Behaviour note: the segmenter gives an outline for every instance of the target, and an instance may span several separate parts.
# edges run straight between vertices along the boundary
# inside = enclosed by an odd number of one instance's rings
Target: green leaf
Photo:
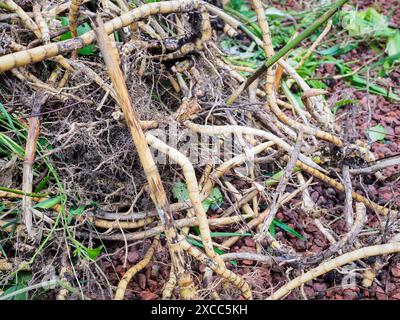
[[[276,235],[276,230],[274,222],[273,224],[272,222],[269,228],[269,232],[274,239]]]
[[[338,110],[344,106],[346,106],[352,104],[358,104],[359,102],[359,100],[353,99],[343,99],[336,102],[334,108],[332,110],[333,113],[336,114]]]
[[[46,186],[48,182],[50,177],[49,174],[47,175],[38,183],[37,187],[36,187],[34,192],[36,193],[40,193]]]
[[[288,225],[281,221],[277,219],[274,219],[273,222],[274,225],[289,233],[298,238],[302,240],[304,240],[304,237],[293,229],[288,226]]]
[[[282,178],[284,174],[284,170],[281,170],[271,176],[270,178],[266,180],[265,184],[268,186],[272,186],[278,183],[279,183],[280,179]],[[296,173],[300,171],[301,171],[301,169],[297,167],[295,167],[292,173]]]
[[[9,226],[13,225],[17,226],[17,225],[20,221],[16,219],[14,220],[13,220],[7,223],[2,226],[0,226],[0,230],[4,230],[8,228]]]
[[[73,217],[79,215],[83,213],[86,207],[85,205],[81,205],[81,206],[74,208],[69,209],[68,214],[68,224],[72,222]]]
[[[3,293],[0,297],[3,295],[6,295],[14,292],[21,289],[25,288],[31,279],[32,277],[31,273],[19,272],[16,277],[16,283],[3,292]],[[20,293],[13,296],[6,300],[27,300],[27,292],[22,292],[24,293]]]
[[[82,205],[76,208],[71,208],[69,211],[70,214],[74,216],[79,215],[83,213],[86,207],[85,205]]]
[[[270,7],[265,10],[265,12],[266,16],[273,17],[277,17],[288,18],[294,21],[295,21],[294,17],[289,14],[282,11],[278,9],[273,7]]]
[[[0,299],[2,295],[6,295],[10,294],[18,290],[22,289],[27,286],[26,285],[18,284],[10,287],[6,290],[3,293],[0,297]],[[17,301],[23,300],[27,300],[27,292],[23,292],[23,293],[18,294],[11,297],[5,300],[19,300]]]
[[[205,208],[205,212],[206,210],[207,212],[209,206],[214,212],[216,210],[222,205],[223,201],[223,196],[219,189],[217,188],[213,188],[212,191],[212,193],[207,199],[202,202],[203,208]]]
[[[389,22],[388,18],[383,15],[379,13],[373,8],[368,8],[367,10],[361,11],[352,10],[347,12],[343,12],[342,24],[345,30],[347,30],[350,36],[355,37],[365,36],[382,37],[387,37],[392,35],[394,29],[388,28]]]
[[[185,183],[180,182],[176,182],[173,187],[172,190],[173,196],[180,202],[188,201],[189,199],[189,194]]]
[[[230,260],[229,262],[236,267],[238,266],[238,264],[236,260]]]
[[[386,51],[389,57],[390,56],[394,56],[400,53],[400,32],[398,31],[388,38],[388,39],[386,47]]]
[[[367,131],[370,139],[374,142],[382,140],[386,139],[385,138],[387,133],[387,129],[381,125],[380,124],[369,128]]]
[[[90,259],[95,260],[100,254],[103,248],[103,245],[100,246],[96,248],[90,249],[85,247],[85,250],[88,255]]]
[[[326,56],[332,56],[344,54],[358,47],[358,43],[354,44],[355,43],[352,43],[345,46],[341,45],[343,44],[338,44],[331,47],[322,51],[318,52],[320,54]]]
[[[212,211],[218,209],[223,202],[223,196],[218,188],[213,188],[212,190],[212,194],[206,199],[202,202],[203,207],[204,211],[206,211],[211,207]],[[186,184],[182,182],[176,182],[173,187],[172,190],[173,195],[178,201],[183,202],[187,201],[190,199],[188,190]]]
[[[15,120],[7,111],[2,103],[0,101],[0,110],[1,112],[5,117],[9,125],[9,126],[12,130],[13,131],[17,131],[17,129],[14,124]]]
[[[81,243],[78,241],[76,240],[74,241],[75,249],[73,252],[75,256],[79,255],[78,256],[89,259],[94,261],[100,254],[103,248],[103,245],[100,246],[96,248],[90,249],[85,246]]]
[[[23,148],[6,135],[0,132],[0,145],[4,146],[7,149],[16,154],[20,157],[23,158],[25,154],[25,152]]]
[[[191,239],[189,234],[189,237],[186,238],[189,243],[195,246],[200,248],[204,248],[204,245],[200,242],[192,238]],[[214,247],[214,252],[220,255],[222,255],[226,253],[222,250],[218,248]],[[229,262],[236,266],[237,266],[237,262],[234,260],[229,261]]]
[[[50,198],[42,202],[40,202],[33,206],[32,208],[50,209],[51,208],[57,204],[61,202],[62,198],[62,196],[56,196],[58,197]]]

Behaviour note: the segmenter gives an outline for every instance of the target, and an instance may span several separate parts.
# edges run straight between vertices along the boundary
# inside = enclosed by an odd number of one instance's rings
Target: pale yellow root
[[[73,38],[77,37],[78,36],[77,29],[77,20],[79,12],[80,7],[82,3],[82,0],[71,0],[70,4],[69,17],[68,15],[69,21],[70,31]],[[73,50],[72,53],[72,58],[75,59],[77,58],[77,50]]]
[[[95,218],[97,219],[93,219],[93,223],[96,227],[106,229],[117,229],[115,230],[122,229],[135,229],[140,228],[146,225],[148,225],[154,221],[154,218],[150,217],[149,217],[142,220],[136,221],[135,222],[131,221],[111,221]]]
[[[185,121],[184,125],[190,129],[196,132],[212,135],[217,135],[238,133],[246,135],[251,135],[258,136],[273,142],[283,149],[289,153],[293,152],[293,146],[291,146],[280,138],[269,132],[253,128],[248,127],[231,125],[227,126],[217,126],[201,125],[195,124],[189,121]],[[316,164],[309,158],[300,153],[299,159],[307,165],[319,170],[324,171],[323,169]]]
[[[345,191],[344,185],[329,177],[319,171],[312,168],[297,160],[296,166],[313,176],[340,191],[343,192]],[[354,191],[353,190],[352,195],[353,199],[364,204],[369,208],[383,215],[391,214],[396,216],[398,212],[394,210],[389,210],[389,209],[379,205]]]
[[[41,5],[37,3],[36,2],[33,6],[33,14],[35,21],[39,28],[41,33],[41,38],[44,43],[46,43],[50,41],[50,34],[48,26],[42,15],[41,10]]]
[[[332,19],[329,19],[323,31],[313,43],[307,51],[305,55],[304,55],[296,66],[296,67],[294,68],[299,69],[313,52],[323,39],[329,32],[332,26]]]
[[[78,36],[77,31],[77,19],[80,7],[82,3],[82,0],[71,0],[70,2],[69,19],[70,31],[72,35],[72,37],[76,37]]]
[[[152,147],[167,155],[181,166],[186,182],[190,200],[191,200],[196,215],[199,222],[199,229],[203,244],[206,252],[209,257],[216,260],[222,267],[225,267],[223,260],[216,254],[213,247],[206,213],[202,205],[200,195],[198,184],[194,169],[189,159],[177,150],[167,145],[160,140],[150,134],[146,134],[146,140]]]
[[[215,179],[222,177],[226,172],[234,167],[238,166],[242,164],[247,160],[247,156],[245,154],[241,154],[225,162],[216,168],[212,173],[205,177],[203,185],[201,192],[202,194],[202,198],[208,196],[212,189],[215,183]],[[251,149],[250,151],[254,156],[260,153],[269,148],[275,144],[274,142],[265,142]]]
[[[268,215],[270,212],[269,208],[265,210],[256,217],[255,217],[250,221],[243,227],[239,229],[236,233],[243,234],[256,227],[260,225]],[[308,181],[298,189],[289,194],[285,194],[280,202],[281,206],[291,200],[300,192],[304,190],[308,187],[311,182],[311,179]],[[231,247],[235,243],[242,237],[239,236],[233,236],[235,237],[230,237],[222,243],[222,246]],[[277,241],[271,239],[271,248],[280,248],[281,244]]]
[[[325,104],[320,96],[313,96],[307,98],[306,106],[311,115],[321,124],[325,127],[334,128],[334,118],[332,112],[329,108],[326,103]],[[299,86],[304,92],[306,92],[312,89],[307,83],[297,72],[290,64],[285,61],[281,59],[279,63],[282,67],[293,79]],[[334,138],[338,139],[337,137],[333,137],[323,136],[319,137],[316,133],[315,135],[317,137],[330,142],[340,147],[341,145]]]
[[[37,38],[42,38],[42,35],[39,27],[38,26],[21,7],[12,0],[4,0],[3,2],[9,7],[18,15],[22,22],[25,27],[30,30],[33,31]]]
[[[176,285],[177,280],[173,268],[171,267],[170,271],[169,278],[164,287],[162,294],[162,298],[163,300],[167,300],[170,299],[173,293],[173,291]]]
[[[390,243],[386,244],[367,247],[362,248],[342,255],[329,261],[323,263],[317,267],[292,280],[288,283],[273,293],[267,300],[277,300],[283,297],[289,293],[294,289],[297,288],[303,284],[344,265],[355,261],[373,256],[381,255],[385,255],[400,252],[400,242],[395,243]]]
[[[249,286],[242,278],[231,271],[225,268],[221,268],[219,264],[213,260],[210,259],[198,249],[192,246],[188,243],[186,239],[181,238],[180,246],[190,255],[200,262],[204,264],[211,269],[217,274],[223,278],[227,280],[233,284],[241,291],[244,298],[247,299],[252,299],[252,294]]]
[[[146,253],[143,259],[138,263],[133,266],[128,270],[120,281],[118,285],[118,287],[115,294],[114,300],[123,300],[127,286],[134,275],[136,274],[146,267],[149,263],[159,243],[159,235],[155,237],[151,246]]]
[[[276,98],[274,85],[275,77],[275,68],[270,68],[267,70],[266,81],[266,92],[268,105],[280,121],[297,130],[301,130],[305,133],[330,142],[340,147],[343,145],[340,139],[328,133],[300,123],[290,118],[284,113],[281,111],[277,103]],[[272,45],[269,27],[261,0],[253,0],[254,5],[260,27],[262,31],[263,39],[263,47],[268,59],[275,54]]]
[[[154,217],[148,217],[142,220],[134,221],[112,221],[96,218],[92,219],[93,224],[97,227],[105,229],[136,229],[142,227],[151,223],[154,221]],[[13,193],[9,192],[0,191],[0,198],[23,198],[23,195]],[[32,197],[32,201],[33,200],[39,203],[48,200],[48,198],[40,198]],[[61,207],[58,203],[51,208],[51,209],[57,212],[61,212]],[[75,216],[75,220],[81,221],[83,220],[83,216]],[[9,227],[5,230],[10,230],[13,228]]]

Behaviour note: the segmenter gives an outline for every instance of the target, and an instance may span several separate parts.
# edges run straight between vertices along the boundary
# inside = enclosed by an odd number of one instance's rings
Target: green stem
[[[20,190],[16,189],[8,188],[4,187],[0,187],[0,191],[2,191],[16,194],[21,195],[25,195],[25,196],[41,198],[43,197],[47,197],[49,194],[30,193],[26,193]]]
[[[256,70],[254,74],[247,79],[227,100],[227,105],[231,105],[242,92],[258,78],[263,75],[266,71],[280,59],[284,56],[292,49],[316,31],[319,27],[336,13],[348,0],[340,0],[334,4],[332,8],[325,13],[299,35],[295,38],[289,42],[280,50],[273,56],[266,61],[260,68]]]

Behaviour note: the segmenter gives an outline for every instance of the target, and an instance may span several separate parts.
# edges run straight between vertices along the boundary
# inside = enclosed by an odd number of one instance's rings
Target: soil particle
[[[250,237],[246,237],[244,240],[244,241],[246,245],[246,246],[251,247],[255,247],[256,245],[255,241],[251,238]]]
[[[400,278],[400,263],[398,263],[395,267],[391,268],[391,274],[393,277]]]
[[[129,253],[128,251],[127,260],[132,264],[138,262],[139,258],[139,253],[136,251],[130,251]]]
[[[147,283],[145,274],[141,273],[138,276],[138,280],[137,280],[139,285],[141,289],[145,289],[146,287],[146,283]]]
[[[385,300],[387,299],[387,295],[386,295],[384,290],[379,286],[377,286],[375,291],[376,295],[376,298],[379,300]]]
[[[143,291],[139,293],[140,298],[143,300],[154,300],[158,299],[158,295],[153,292],[149,291],[145,290],[147,291]]]

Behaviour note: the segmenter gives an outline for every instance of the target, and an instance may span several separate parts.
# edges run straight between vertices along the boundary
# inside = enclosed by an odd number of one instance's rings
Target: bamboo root
[[[188,243],[186,239],[181,239],[180,243],[182,247],[188,254],[192,256],[197,260],[204,264],[211,269],[217,274],[223,278],[234,284],[235,286],[241,290],[242,294],[245,299],[252,299],[252,294],[249,286],[242,278],[231,271],[225,268],[221,268],[221,266],[213,260],[210,259],[199,250]]]
[[[70,5],[69,16],[69,21],[70,31],[73,38],[77,37],[78,36],[77,29],[77,20],[79,12],[80,7],[82,4],[82,0],[71,0]],[[72,59],[76,59],[77,57],[77,50],[73,50],[72,53]]]
[[[311,175],[324,182],[336,189],[342,192],[346,191],[345,190],[344,185],[331,178],[320,172],[306,165],[300,161],[297,161],[296,166],[300,168]],[[391,210],[380,205],[379,205],[363,196],[358,193],[353,191],[352,194],[353,199],[364,204],[368,207],[383,215],[393,214],[393,215],[397,216],[397,211]]]
[[[215,252],[213,246],[206,214],[202,205],[196,176],[192,165],[188,158],[177,150],[168,146],[160,140],[149,134],[146,134],[146,140],[152,147],[166,154],[180,165],[183,171],[185,178],[190,199],[198,220],[201,238],[206,252],[210,258],[216,260],[224,269],[225,264]]]
[[[145,268],[149,263],[159,243],[159,235],[158,235],[154,238],[153,242],[150,247],[141,261],[133,266],[125,273],[123,277],[120,281],[118,285],[118,287],[115,294],[114,300],[123,300],[127,286],[132,278],[136,274]]]
[[[33,5],[33,12],[34,18],[36,23],[39,28],[41,35],[41,40],[45,43],[49,42],[50,40],[50,35],[49,28],[41,13],[41,8],[40,4],[37,3]]]
[[[373,256],[381,255],[385,255],[400,252],[400,242],[395,243],[391,243],[366,247],[359,249],[353,251],[342,255],[329,261],[323,263],[317,267],[292,280],[288,283],[276,291],[270,296],[266,300],[277,300],[283,297],[299,286],[320,276],[344,265],[355,261]]]
[[[257,129],[247,127],[230,125],[228,126],[220,126],[198,125],[193,123],[189,121],[185,121],[184,124],[186,126],[190,129],[196,132],[212,135],[217,135],[237,133],[242,133],[240,134],[259,136],[264,138],[273,142],[283,149],[289,153],[293,152],[293,147],[284,141],[273,134],[269,132]],[[318,170],[326,171],[312,161],[312,160],[300,153],[298,158],[307,165]]]

